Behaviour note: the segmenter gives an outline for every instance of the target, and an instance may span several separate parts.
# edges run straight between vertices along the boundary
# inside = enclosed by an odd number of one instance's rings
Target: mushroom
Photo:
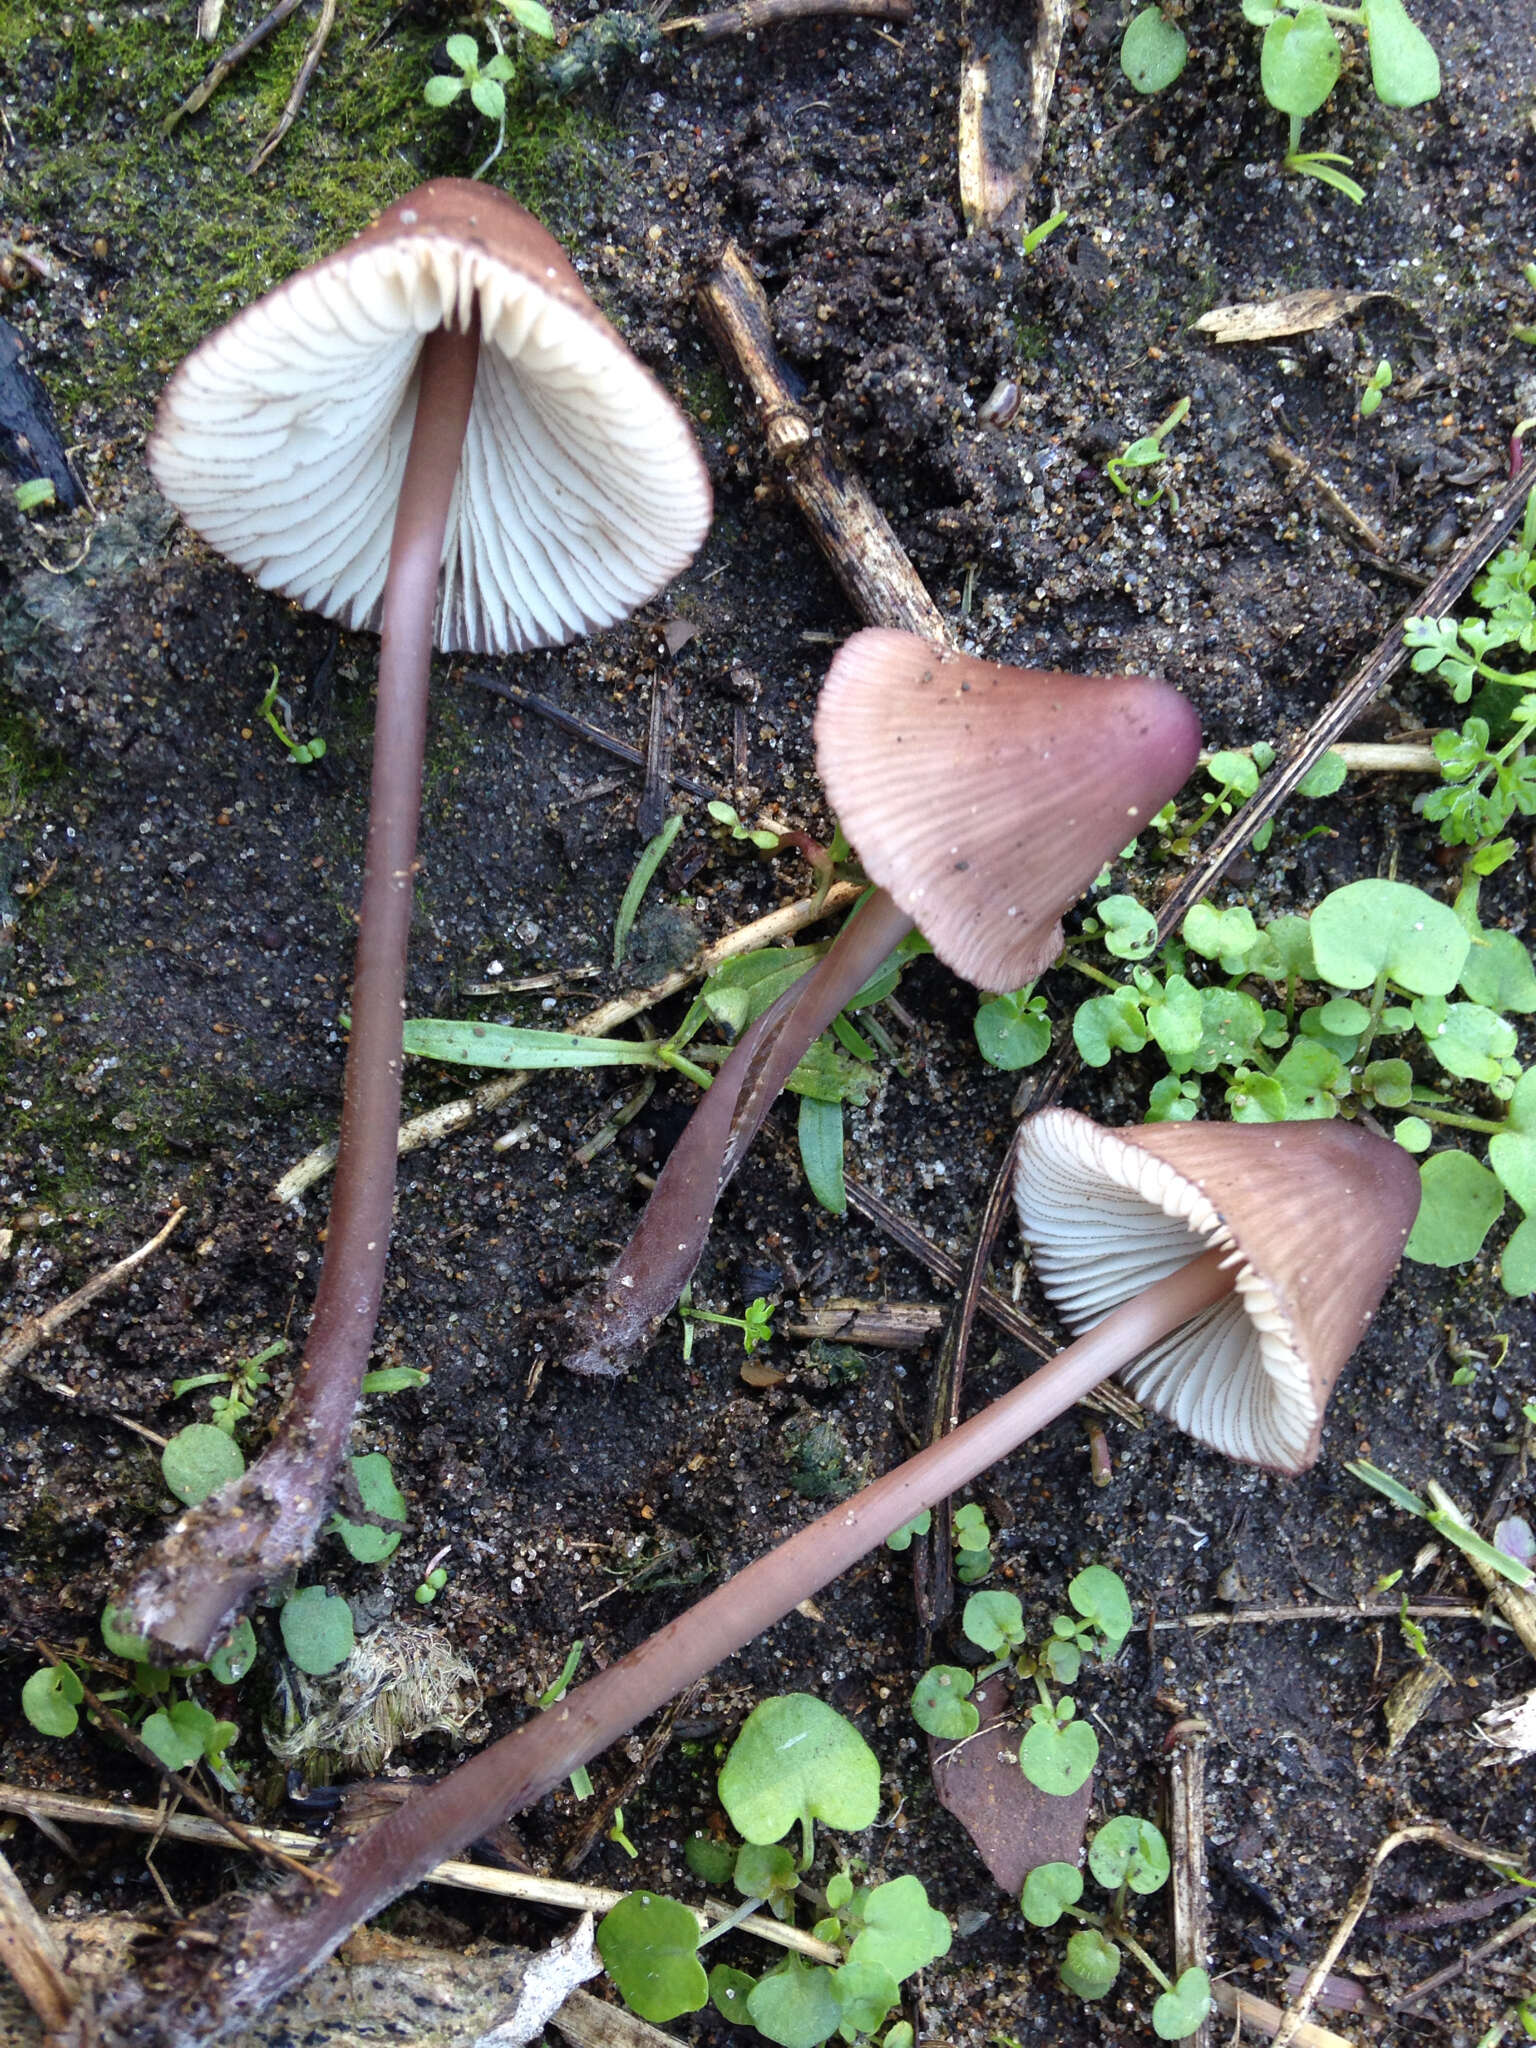
[[[872,629],[854,634],[833,660],[816,712],[817,762],[828,798],[876,887],[820,963],[742,1034],[671,1154],[636,1232],[602,1283],[597,1300],[576,1309],[579,1346],[564,1362],[577,1373],[617,1374],[672,1306],[697,1264],[715,1204],[800,1058],[915,923],[947,966],[982,988],[1011,991],[1034,979],[1062,948],[1061,918],[1096,873],[1182,785],[1198,758],[1199,725],[1186,699],[1157,679],[1083,677],[1005,667],[936,646],[906,632]]]
[[[1398,1145],[1349,1123],[1322,1120],[1275,1124],[1162,1123],[1111,1132],[1070,1109],[1049,1109],[1027,1120],[1019,1134],[1014,1189],[1022,1228],[1042,1288],[1075,1332],[1090,1330],[1109,1312],[1213,1249],[1224,1252],[1230,1290],[1198,1315],[1123,1363],[1120,1372],[1139,1399],[1204,1444],[1234,1458],[1295,1474],[1316,1461],[1327,1398],[1395,1270],[1420,1201],[1420,1178],[1414,1162]]]
[[[708,528],[711,490],[687,422],[586,295],[570,261],[542,226],[504,194],[480,184],[442,179],[405,196],[351,244],[279,286],[205,340],[176,372],[163,395],[148,455],[156,480],[192,527],[260,582],[349,627],[382,629],[369,823],[335,1187],[325,1252],[304,1359],[272,1444],[245,1476],[184,1516],[131,1584],[123,1621],[177,1661],[205,1657],[249,1594],[305,1556],[328,1509],[377,1319],[393,1202],[407,949],[432,647],[501,653],[560,643],[624,617],[690,562]]]
[[[1345,1123],[1221,1126],[1198,1124],[1109,1132],[1072,1112],[1050,1110],[1021,1127],[1025,1230],[1043,1244],[1037,1212],[1057,1199],[1093,1217],[1063,1256],[1048,1224],[1047,1272],[1064,1256],[1073,1264],[1076,1308],[1094,1326],[1050,1362],[955,1430],[802,1528],[605,1669],[392,1812],[326,1862],[330,1892],[292,1884],[251,1904],[199,1980],[129,1986],[113,2014],[145,2046],[223,2038],[330,1955],[351,1930],[484,1830],[528,1805],[875,1549],[905,1522],[976,1479],[1113,1372],[1164,1358],[1169,1344],[1188,1343],[1190,1363],[1163,1371],[1192,1385],[1226,1370],[1233,1397],[1194,1405],[1195,1429],[1230,1435],[1237,1454],[1295,1471],[1315,1452],[1317,1421],[1289,1391],[1276,1410],[1287,1418],[1271,1436],[1252,1420],[1267,1408],[1251,1377],[1271,1372],[1287,1349],[1317,1405],[1367,1323],[1392,1273],[1418,1203],[1418,1171],[1394,1143]],[[231,1947],[242,1957],[239,1974],[219,1965]]]

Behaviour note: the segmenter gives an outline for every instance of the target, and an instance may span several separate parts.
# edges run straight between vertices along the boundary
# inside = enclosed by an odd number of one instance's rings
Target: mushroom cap
[[[436,180],[401,198],[354,241],[269,292],[206,338],[180,366],[163,392],[148,453],[155,479],[192,528],[260,583],[354,629],[378,628],[397,500],[412,431],[422,337],[444,324],[464,329],[478,310],[481,340],[476,387],[445,538],[436,634],[441,649],[498,653],[559,644],[627,616],[690,562],[708,529],[712,493],[687,420],[593,304],[561,247],[533,217],[500,191],[471,181]]]
[[[917,924],[945,964],[980,988],[1012,991],[1033,980],[1061,950],[1061,918],[1096,874],[1180,787],[1195,767],[1200,739],[1197,714],[1175,690],[1156,679],[1086,677],[1005,667],[939,647],[906,632],[872,629],[855,633],[837,652],[820,696],[815,723],[818,768],[827,796],[866,871]]]
[[[1316,1460],[1326,1400],[1396,1269],[1421,1196],[1417,1166],[1400,1146],[1349,1123],[1323,1120],[1274,1124],[1167,1123],[1110,1131],[1073,1111],[1050,1108],[1020,1126],[1014,1193],[1035,1273],[1074,1333],[1089,1329],[1118,1305],[1212,1248],[1231,1247],[1235,1291],[1142,1354],[1121,1374],[1138,1398],[1202,1442],[1234,1457],[1294,1474]]]

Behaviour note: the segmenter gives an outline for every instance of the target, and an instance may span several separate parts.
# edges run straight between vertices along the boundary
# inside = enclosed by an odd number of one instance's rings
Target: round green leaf
[[[1039,1865],[1026,1876],[1021,1899],[1021,1907],[1025,1918],[1034,1926],[1048,1928],[1055,1925],[1067,1908],[1076,1904],[1082,1897],[1084,1886],[1082,1874],[1074,1865],[1062,1861]]]
[[[831,1983],[832,1972],[823,1966],[806,1964],[792,1954],[781,1966],[765,1975],[748,1996],[748,2009],[752,2022],[767,2039],[785,2048],[817,2048],[838,2030],[843,2016]]]
[[[1017,1595],[1007,1591],[995,1590],[973,1594],[968,1599],[963,1613],[962,1628],[969,1640],[994,1656],[1009,1647],[1023,1642],[1025,1634],[1021,1603]]]
[[[1133,1614],[1127,1589],[1118,1574],[1103,1566],[1089,1566],[1073,1577],[1068,1586],[1068,1597],[1075,1610],[1097,1629],[1104,1639],[1107,1654],[1113,1656],[1129,1633],[1133,1623]]]
[[[1084,1722],[1072,1720],[1061,1726],[1039,1721],[1030,1727],[1020,1744],[1019,1761],[1025,1777],[1042,1792],[1063,1797],[1078,1790],[1092,1773],[1098,1758],[1099,1744],[1093,1730]]]
[[[869,2034],[882,2023],[900,1996],[897,1981],[883,1965],[869,1958],[851,1960],[831,1974],[831,1988],[840,2010],[845,2040],[857,2034]]]
[[[470,97],[477,110],[487,119],[500,121],[505,118],[506,103],[504,86],[496,79],[482,75],[469,82]]]
[[[166,1445],[161,1455],[162,1473],[171,1492],[188,1505],[196,1505],[245,1471],[245,1459],[231,1437],[211,1424],[193,1423],[180,1430]]]
[[[974,1018],[974,1031],[979,1050],[988,1063],[1004,1071],[1015,1071],[1037,1063],[1051,1048],[1051,1028],[1048,1019],[1037,1011],[1031,1010],[1015,995],[1002,995],[980,1005]]]
[[[112,1654],[131,1662],[142,1662],[148,1659],[149,1645],[147,1638],[138,1633],[127,1630],[121,1624],[121,1610],[112,1602],[103,1609],[99,1625],[103,1641]]]
[[[1116,1890],[1123,1883],[1138,1894],[1149,1894],[1159,1889],[1169,1876],[1170,1860],[1166,1841],[1154,1824],[1135,1815],[1121,1815],[1107,1822],[1096,1834],[1088,1852],[1089,1867],[1096,1880],[1107,1890]]]
[[[738,2025],[751,2026],[748,1999],[758,1980],[746,1972],[720,1964],[708,1973],[709,2000],[725,2018]]]
[[[302,1671],[320,1677],[338,1669],[351,1653],[355,1639],[352,1616],[346,1601],[341,1596],[328,1594],[322,1586],[310,1586],[297,1590],[285,1603],[280,1613],[279,1624],[287,1654]]]
[[[156,1711],[145,1720],[139,1731],[141,1738],[169,1771],[184,1771],[201,1761],[204,1753],[204,1743],[201,1729],[182,1720],[177,1708],[177,1718],[164,1711]]]
[[[1536,1011],[1536,976],[1531,957],[1522,941],[1510,930],[1480,929],[1474,936],[1460,982],[1461,990],[1473,1001],[1501,1013]]]
[[[33,1673],[22,1686],[21,1701],[24,1717],[38,1733],[57,1738],[67,1737],[77,1729],[79,1717],[75,1708],[84,1695],[79,1677],[67,1666],[46,1667]]]
[[[1180,2040],[1197,2030],[1211,2010],[1212,2002],[1209,1977],[1203,1969],[1192,1967],[1183,1971],[1172,1987],[1154,2002],[1152,2017],[1154,2030],[1161,2040]]]
[[[1261,84],[1266,98],[1279,112],[1305,119],[1319,109],[1329,96],[1342,65],[1341,52],[1332,28],[1320,5],[1304,5],[1294,17],[1283,16],[1269,24],[1261,45]]]
[[[1523,1211],[1536,1215],[1536,1132],[1506,1130],[1494,1136],[1489,1145],[1489,1160],[1504,1187]]]
[[[1187,62],[1188,46],[1182,31],[1165,17],[1158,6],[1150,5],[1140,11],[1129,24],[1121,44],[1120,59],[1122,71],[1135,90],[1147,96],[1162,91],[1179,77]]]
[[[962,1667],[934,1666],[923,1673],[914,1690],[911,1704],[914,1717],[924,1732],[940,1740],[957,1741],[974,1734],[980,1726],[978,1711],[968,1698],[974,1683],[973,1674]]]
[[[684,1858],[691,1873],[704,1885],[718,1889],[729,1883],[737,1853],[733,1845],[696,1830],[684,1843]]]
[[[600,1922],[595,1939],[605,1967],[630,2009],[657,2026],[705,2006],[709,1996],[709,1982],[697,1955],[699,1928],[694,1914],[679,1902],[644,1892],[627,1894]]]
[[[479,52],[475,37],[460,33],[447,37],[444,47],[450,61],[462,71],[468,71],[478,66]]]
[[[1320,799],[1335,793],[1346,782],[1347,768],[1343,756],[1334,749],[1328,749],[1297,785],[1297,793],[1307,798]]]
[[[1433,1141],[1433,1129],[1423,1118],[1411,1116],[1400,1120],[1393,1130],[1393,1138],[1402,1148],[1413,1154],[1427,1152]]]
[[[219,1684],[229,1686],[237,1684],[251,1669],[256,1659],[257,1643],[252,1625],[247,1618],[241,1617],[228,1639],[213,1652],[208,1661],[208,1669]]]
[[[1467,1152],[1448,1150],[1431,1155],[1420,1168],[1422,1203],[1403,1252],[1408,1259],[1437,1266],[1455,1266],[1475,1257],[1504,1206],[1504,1193],[1495,1174]]]
[[[437,74],[428,78],[423,89],[423,97],[429,106],[440,108],[451,104],[463,89],[464,81],[462,77],[452,77],[442,74]]]
[[[798,1869],[794,1857],[788,1849],[776,1844],[756,1844],[748,1842],[736,1854],[733,1878],[735,1888],[744,1898],[767,1899],[793,1891],[798,1883]]]
[[[853,1725],[812,1695],[790,1694],[762,1702],[748,1718],[731,1749],[719,1777],[719,1796],[731,1821],[745,1840],[761,1843],[778,1841],[797,1821],[821,1820],[839,1831],[854,1832],[870,1826],[880,1812],[880,1771],[877,1759]]]
[[[396,1482],[387,1456],[380,1451],[352,1457],[352,1470],[363,1505],[370,1512],[402,1522],[407,1518],[407,1503]],[[400,1544],[402,1532],[348,1520],[338,1513],[332,1517],[331,1528],[354,1558],[363,1563],[379,1563],[387,1559]]]
[[[885,1969],[898,1984],[949,1951],[953,1934],[947,1917],[929,1904],[922,1882],[910,1873],[875,1887],[863,1899],[863,1927],[849,1951],[849,1963],[875,1963]]]
[[[1515,1299],[1536,1293],[1536,1216],[1527,1216],[1514,1231],[1504,1248],[1500,1261],[1500,1279],[1504,1292]]]
[[[1362,0],[1369,46],[1373,86],[1378,99],[1385,105],[1401,108],[1416,107],[1438,96],[1441,89],[1440,65],[1433,46],[1410,18],[1401,0]]]
[[[1353,989],[1368,987],[1383,970],[1392,981],[1416,994],[1448,994],[1457,986],[1472,940],[1451,908],[1410,885],[1374,879],[1349,884],[1327,895],[1309,920],[1317,973],[1334,988]]]
[[[1105,1996],[1113,1986],[1120,1969],[1120,1955],[1116,1946],[1097,1930],[1087,1929],[1075,1933],[1068,1942],[1066,1956],[1059,1970],[1060,1979],[1067,1989],[1086,1999],[1097,1999]]]
[[[1156,918],[1137,899],[1127,894],[1105,896],[1095,906],[1095,913],[1104,927],[1104,943],[1108,951],[1120,959],[1139,960],[1146,958],[1155,947],[1157,934]]]

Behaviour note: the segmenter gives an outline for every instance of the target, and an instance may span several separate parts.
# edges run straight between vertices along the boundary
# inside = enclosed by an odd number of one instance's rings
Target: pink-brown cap
[[[1170,685],[1143,677],[1082,677],[1001,666],[939,647],[908,633],[873,628],[856,633],[836,654],[821,694],[815,722],[818,769],[830,802],[867,873],[909,914],[946,964],[981,988],[1012,991],[1033,980],[1061,950],[1061,917],[1099,872],[1177,791],[1196,765],[1200,735],[1195,711]]]
[[[205,339],[178,369],[163,393],[148,456],[156,481],[194,529],[259,582],[355,629],[378,627],[395,509],[414,417],[421,339],[440,325],[464,329],[478,311],[481,346],[477,383],[445,541],[436,637],[441,648],[497,653],[558,644],[627,616],[690,562],[708,528],[712,494],[688,422],[591,301],[562,248],[531,215],[494,187],[439,179],[403,197],[353,242],[278,286]]]
[[[1139,1399],[1207,1445],[1243,1460],[1293,1473],[1306,1468],[1317,1456],[1326,1400],[1394,1274],[1421,1198],[1418,1169],[1402,1148],[1351,1123],[1324,1120],[1270,1124],[1164,1123],[1110,1131],[1073,1111],[1050,1108],[1020,1127],[1015,1186],[1021,1225],[1040,1283],[1075,1333],[1089,1329],[1115,1307],[1211,1248],[1231,1248],[1235,1291],[1139,1357],[1122,1375]]]

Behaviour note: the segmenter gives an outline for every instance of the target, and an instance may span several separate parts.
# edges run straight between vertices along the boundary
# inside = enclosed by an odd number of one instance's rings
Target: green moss
[[[398,11],[384,0],[353,0],[343,14],[292,131],[263,170],[249,177],[244,166],[281,114],[313,23],[300,12],[239,67],[202,111],[164,138],[163,121],[200,80],[210,55],[167,9],[49,10],[42,33],[33,0],[0,0],[0,66],[16,84],[8,105],[14,138],[12,205],[27,216],[61,222],[78,243],[103,238],[104,313],[79,350],[64,351],[50,378],[61,413],[142,404],[192,345],[239,306],[353,234],[412,183],[434,175],[468,175],[490,147],[487,123],[429,109],[421,98],[434,38],[403,23],[375,48],[370,40]],[[580,104],[530,100],[513,108],[508,144],[492,176],[560,230],[574,221],[607,170],[603,140]]]

